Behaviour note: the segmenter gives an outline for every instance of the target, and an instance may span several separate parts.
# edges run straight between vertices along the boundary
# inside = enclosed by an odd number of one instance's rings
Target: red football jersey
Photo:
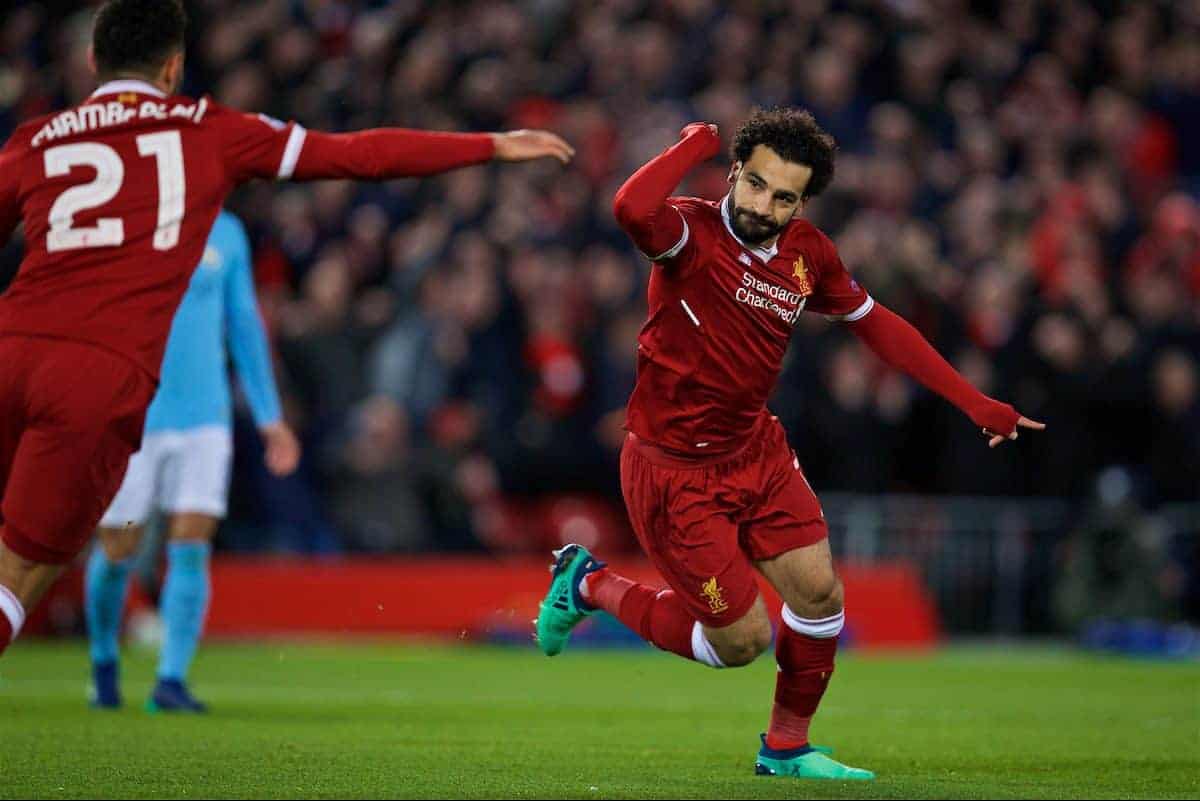
[[[648,287],[649,317],[638,338],[638,380],[627,409],[627,427],[640,438],[674,451],[703,457],[737,450],[753,430],[779,375],[794,326],[801,311],[821,313],[835,319],[855,321],[869,313],[875,302],[849,275],[829,238],[803,218],[788,223],[770,250],[739,241],[730,224],[725,201],[708,201],[692,198],[672,198],[668,200],[684,220],[683,236],[671,250],[658,256]]]
[[[17,276],[0,301],[0,332],[65,338],[101,345],[128,357],[157,377],[170,324],[224,199],[236,183],[256,176],[279,176],[293,126],[231,111],[203,98],[167,97],[152,85],[138,81],[114,81],[102,87],[83,104],[21,125],[0,152],[0,240],[6,239],[19,217],[25,221],[25,256]]]
[[[231,110],[206,98],[168,97],[151,84],[133,79],[105,83],[84,104],[22,124],[0,151],[0,242],[5,241],[21,218],[25,224],[25,256],[15,280],[0,299],[0,334],[21,334],[77,340],[105,347],[129,358],[157,378],[170,325],[224,199],[237,184],[253,178],[308,179],[342,177],[377,179],[430,173],[489,160],[495,149],[487,134],[449,134],[383,129],[346,134],[309,133],[300,125]]]

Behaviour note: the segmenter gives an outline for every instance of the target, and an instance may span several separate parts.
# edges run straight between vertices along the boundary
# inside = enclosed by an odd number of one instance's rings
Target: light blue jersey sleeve
[[[249,243],[241,222],[229,214],[233,234],[227,238],[229,263],[225,278],[224,296],[227,314],[226,319],[228,345],[236,375],[250,406],[255,423],[259,428],[279,422],[281,418],[280,401],[272,367],[269,345],[254,289]]]

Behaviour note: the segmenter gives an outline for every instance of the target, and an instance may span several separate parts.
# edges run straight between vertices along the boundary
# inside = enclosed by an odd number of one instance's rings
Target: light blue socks
[[[86,569],[85,584],[85,614],[90,645],[90,653],[93,664],[116,663],[119,654],[118,645],[120,626],[128,589],[131,560],[111,562],[98,542],[93,550]]]
[[[174,541],[167,544],[168,566],[160,602],[160,611],[164,626],[164,638],[157,675],[159,679],[184,681],[197,649],[207,613],[210,594],[209,563],[211,544],[206,542],[186,541]]]

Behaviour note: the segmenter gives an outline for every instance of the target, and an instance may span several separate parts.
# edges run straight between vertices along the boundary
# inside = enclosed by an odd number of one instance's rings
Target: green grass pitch
[[[508,798],[1050,798],[1197,797],[1200,793],[1200,665],[1141,662],[1043,649],[951,648],[923,657],[845,654],[813,729],[814,741],[832,745],[843,760],[878,772],[873,784],[832,784],[753,776],[753,761],[772,695],[774,666],[770,657],[742,670],[713,671],[652,651],[576,651],[549,660],[531,649],[416,644],[205,644],[197,663],[192,685],[214,708],[206,718],[147,715],[141,708],[154,671],[151,655],[128,650],[124,664],[126,708],[118,713],[89,711],[85,706],[86,652],[81,644],[24,641],[0,660],[0,798],[140,797],[145,798],[319,797]]]

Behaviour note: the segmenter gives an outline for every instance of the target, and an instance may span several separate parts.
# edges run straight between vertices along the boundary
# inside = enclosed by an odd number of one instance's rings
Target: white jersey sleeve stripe
[[[863,318],[873,309],[875,302],[869,295],[866,300],[856,309],[851,313],[843,315],[826,315],[827,319],[835,321],[854,322]]]
[[[302,150],[306,135],[306,130],[298,124],[294,124],[285,146],[278,171],[278,178],[282,180],[288,179],[292,176]]]
[[[660,261],[673,258],[679,254],[688,242],[690,234],[690,230],[686,219],[676,207],[676,211],[683,223],[683,231],[680,240],[671,248],[665,252],[657,256],[647,256],[652,261]]]

